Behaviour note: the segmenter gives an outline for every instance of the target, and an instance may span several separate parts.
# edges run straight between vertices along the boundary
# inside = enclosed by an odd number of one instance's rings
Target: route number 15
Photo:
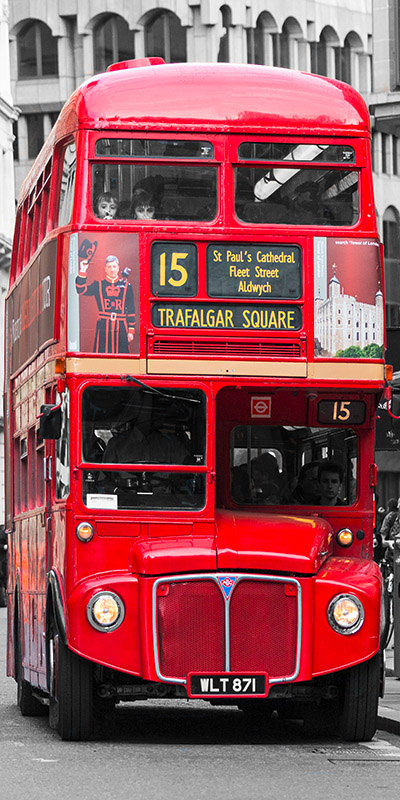
[[[191,243],[174,242],[154,242],[151,251],[151,291],[156,296],[195,296],[197,292],[197,246]]]

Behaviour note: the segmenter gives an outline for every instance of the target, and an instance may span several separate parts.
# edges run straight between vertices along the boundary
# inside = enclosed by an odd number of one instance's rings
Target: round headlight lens
[[[87,613],[89,621],[96,629],[104,631],[114,630],[120,625],[124,617],[124,607],[120,598],[114,592],[100,592],[92,597],[87,607]]]
[[[338,543],[343,547],[349,547],[353,542],[354,537],[352,532],[349,528],[344,528],[337,532],[336,537]]]
[[[364,610],[362,604],[358,598],[352,595],[343,594],[337,596],[330,602],[328,610],[328,619],[331,626],[335,631],[344,634],[352,634],[359,630],[364,621]]]

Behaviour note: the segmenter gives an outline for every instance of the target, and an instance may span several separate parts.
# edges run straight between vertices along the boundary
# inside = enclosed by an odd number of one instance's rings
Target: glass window
[[[220,7],[220,16],[222,27],[222,34],[220,38],[219,46],[218,59],[217,57],[218,62],[230,62],[230,47],[229,34],[232,23],[232,14],[228,5],[224,5]]]
[[[356,498],[357,462],[357,436],[352,429],[314,428],[299,426],[244,425],[234,428],[231,437],[231,497],[237,504],[280,505],[311,505],[340,506],[353,504]]]
[[[304,144],[294,143],[270,142],[244,142],[239,145],[238,154],[239,158],[249,160],[278,161],[296,161],[305,162],[312,161],[336,163],[355,163],[355,151],[353,147],[346,145],[335,145],[311,143]]]
[[[29,22],[22,30],[18,37],[19,78],[54,76],[58,75],[57,39],[53,36],[49,27],[43,23],[39,22]]]
[[[358,172],[343,169],[291,168],[269,168],[253,167],[238,167],[235,171],[235,208],[238,218],[244,222],[259,223],[336,226],[356,224],[359,212]]]
[[[65,147],[61,179],[59,206],[58,226],[67,225],[71,218],[73,204],[76,172],[76,147],[75,142],[71,142]]]
[[[202,391],[194,389],[155,389],[144,386],[129,388],[87,388],[83,394],[82,419],[82,460],[93,465],[83,473],[83,500],[88,507],[109,508],[202,508],[205,501],[205,471],[192,472],[191,465],[204,468],[206,435],[205,418],[205,397]],[[143,465],[140,469],[111,470],[104,467],[108,465]],[[181,471],[158,470],[153,466],[162,464],[187,467]],[[103,465],[100,470],[95,467],[99,462]]]
[[[40,113],[26,115],[28,142],[28,158],[34,160],[42,148],[44,141],[44,115]]]
[[[146,25],[145,32],[145,42],[146,56],[150,57],[155,56],[162,57],[168,63],[186,62],[187,58],[186,51],[186,30],[182,26],[178,17],[173,13],[169,11],[159,11],[154,14]]]
[[[55,492],[57,499],[63,499],[68,496],[70,489],[70,468],[69,445],[69,391],[66,389],[61,397],[57,396],[57,402],[61,402],[61,434],[59,438],[55,440]]]
[[[172,165],[143,163],[138,164],[116,163],[103,164],[99,162],[93,165],[92,178],[93,183],[92,194],[93,210],[96,216],[103,218],[135,219],[146,220],[155,219],[183,221],[189,220],[208,221],[215,217],[217,206],[217,167]],[[111,204],[112,208],[106,208],[106,204]]]
[[[214,149],[212,144],[206,141],[188,140],[183,140],[135,139],[128,138],[120,139],[112,138],[114,139],[100,139],[96,141],[95,150],[95,156],[121,157],[166,158],[170,159],[179,158],[209,159],[214,158]]]
[[[386,320],[388,328],[400,328],[400,284],[398,279],[400,266],[400,220],[397,210],[393,207],[389,206],[384,213],[383,222],[384,264],[385,278],[386,300]]]
[[[134,46],[134,33],[130,30],[128,24],[119,16],[113,15],[102,21],[96,27],[94,31],[93,41],[94,49],[94,64],[95,72],[100,72],[105,71],[110,64],[125,60],[133,59],[135,55]]]

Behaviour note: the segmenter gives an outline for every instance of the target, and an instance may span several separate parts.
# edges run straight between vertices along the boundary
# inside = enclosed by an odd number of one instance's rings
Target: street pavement
[[[395,676],[393,671],[394,661],[394,654],[393,645],[386,650],[386,681],[384,697],[379,701],[378,722],[378,729],[383,730],[400,735],[400,678]]]

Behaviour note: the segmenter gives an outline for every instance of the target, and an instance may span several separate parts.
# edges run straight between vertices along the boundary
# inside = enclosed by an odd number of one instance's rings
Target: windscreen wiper
[[[160,390],[146,384],[140,380],[128,374],[126,375],[121,375],[121,379],[130,382],[132,382],[138,385],[148,392],[162,397],[166,399],[172,399],[196,403],[201,403],[200,399],[190,398],[191,397],[176,396],[172,394],[168,394]]]

